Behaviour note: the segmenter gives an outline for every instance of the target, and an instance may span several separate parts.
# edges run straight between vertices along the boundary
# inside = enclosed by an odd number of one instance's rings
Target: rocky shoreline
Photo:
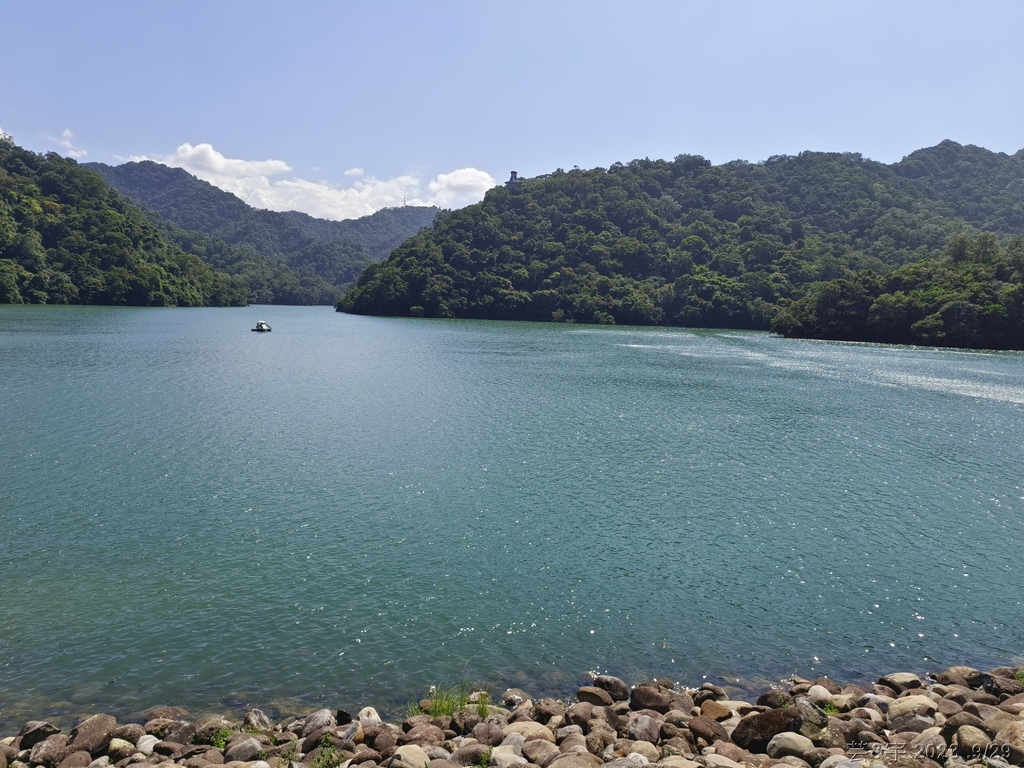
[[[248,711],[240,723],[221,717],[199,719],[176,707],[151,708],[138,722],[120,723],[107,713],[89,716],[66,733],[46,721],[27,721],[16,735],[0,739],[0,768],[124,768],[163,764],[195,768],[586,768],[640,768],[650,765],[672,768],[942,768],[1024,766],[1024,668],[1001,667],[984,672],[964,665],[922,678],[907,672],[887,674],[871,686],[841,685],[828,678],[790,680],[786,686],[765,691],[753,701],[733,699],[725,689],[707,682],[698,689],[682,689],[667,681],[647,681],[631,687],[618,678],[600,674],[578,689],[575,700],[537,699],[514,687],[495,697],[481,690],[455,698],[438,691],[401,722],[385,722],[371,706],[353,716],[342,710],[323,709],[273,722],[258,708]]]

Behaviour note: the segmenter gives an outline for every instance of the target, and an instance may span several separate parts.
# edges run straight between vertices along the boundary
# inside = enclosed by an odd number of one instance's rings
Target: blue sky
[[[406,201],[456,207],[475,201],[513,169],[525,177],[576,166],[590,168],[641,157],[670,158],[682,153],[702,154],[714,163],[814,150],[853,151],[887,163],[947,138],[1011,154],[1024,147],[1024,0],[747,1],[647,0],[478,0],[373,0],[108,2],[11,2],[0,11],[6,33],[0,51],[0,128],[25,148],[114,164],[143,157],[180,166],[260,207],[303,210],[326,218],[347,218]]]

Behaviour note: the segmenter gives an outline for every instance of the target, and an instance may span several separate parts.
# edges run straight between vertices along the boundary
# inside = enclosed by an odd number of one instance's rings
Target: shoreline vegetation
[[[67,731],[45,720],[29,720],[15,733],[0,731],[0,768],[125,768],[137,764],[205,768],[224,765],[234,768],[442,768],[641,768],[652,763],[667,768],[871,768],[937,768],[1024,766],[1024,667],[999,667],[985,671],[961,665],[922,677],[912,672],[888,673],[871,685],[841,684],[824,676],[815,680],[794,678],[753,698],[738,698],[737,689],[706,683],[693,690],[660,679],[631,686],[619,678],[598,674],[578,688],[573,699],[537,698],[516,687],[497,694],[465,684],[429,690],[426,697],[389,721],[368,705],[353,715],[341,709],[323,709],[299,714],[274,713],[275,721],[259,709],[249,709],[240,720],[221,715],[194,715],[178,707],[156,707],[120,722],[108,713],[79,716]]]

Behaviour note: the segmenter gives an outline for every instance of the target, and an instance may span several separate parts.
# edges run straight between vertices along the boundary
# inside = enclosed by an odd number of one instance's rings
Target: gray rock
[[[225,751],[225,762],[237,761],[250,762],[257,760],[264,749],[264,746],[258,739],[250,737],[236,742]]]
[[[487,754],[491,747],[487,745],[479,743],[471,743],[460,747],[452,752],[451,759],[454,762],[462,766],[470,766],[479,763],[482,757]]]
[[[58,764],[58,768],[85,768],[92,762],[93,758],[88,751],[81,750],[73,752],[66,757]]]
[[[336,726],[336,720],[333,712],[329,709],[324,708],[316,711],[306,717],[302,727],[300,735],[306,737],[315,731]]]
[[[652,762],[647,757],[639,753],[629,753],[626,757],[617,758],[604,764],[606,768],[643,768]]]
[[[421,746],[414,744],[406,744],[397,748],[394,755],[394,762],[392,765],[402,766],[405,768],[424,768],[429,762],[429,757]],[[455,753],[451,757],[455,759]]]
[[[770,741],[765,751],[771,758],[780,758],[788,756],[800,757],[801,759],[815,748],[813,742],[808,738],[792,731],[777,734]]]
[[[106,751],[115,730],[118,726],[115,718],[109,715],[101,714],[90,717],[83,721],[71,731],[70,739],[70,745],[73,750],[89,752],[93,757],[98,757]]]
[[[640,714],[629,718],[626,728],[626,736],[635,741],[645,741],[656,745],[660,739],[660,722],[647,715]]]
[[[535,739],[524,742],[522,749],[522,753],[524,757],[532,763],[539,766],[543,766],[552,760],[561,753],[559,749],[554,743],[539,739]]]
[[[247,712],[243,719],[243,730],[257,730],[262,731],[271,729],[271,724],[269,718],[259,708],[253,708]]]
[[[136,747],[140,752],[147,756],[152,755],[154,747],[160,740],[156,736],[149,734],[145,734],[137,740]]]
[[[42,765],[48,768],[55,768],[66,757],[75,750],[69,749],[69,736],[59,733],[50,736],[34,745],[30,753],[29,762],[35,765]]]
[[[525,765],[529,762],[525,758],[512,752],[501,752],[496,749],[491,756],[490,765],[496,768],[511,768],[514,766]]]

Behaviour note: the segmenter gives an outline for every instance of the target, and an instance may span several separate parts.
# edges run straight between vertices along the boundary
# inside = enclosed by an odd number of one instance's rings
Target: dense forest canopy
[[[141,206],[172,241],[196,253],[219,270],[241,277],[248,287],[252,303],[311,304],[333,304],[367,266],[386,257],[391,250],[421,228],[432,224],[437,208],[412,206],[385,209],[360,219],[341,221],[322,220],[297,212],[276,212],[252,208],[236,196],[199,179],[181,169],[146,161],[113,166],[97,163],[84,165],[102,176],[113,187]]]
[[[198,257],[169,242],[136,206],[106,185],[99,176],[54,153],[42,155],[19,148],[8,135],[0,135],[0,303],[70,303],[151,306],[245,305],[248,291],[241,280],[216,271]]]
[[[670,161],[644,159],[605,168],[556,172],[489,191],[482,203],[440,215],[433,226],[403,243],[386,261],[369,266],[339,303],[339,311],[370,314],[772,329],[787,335],[1024,349],[1021,321],[1021,255],[1024,230],[1024,150],[1011,156],[947,141],[890,165],[867,160],[857,154],[809,152],[752,163],[738,161],[715,166],[701,156],[681,155]]]

